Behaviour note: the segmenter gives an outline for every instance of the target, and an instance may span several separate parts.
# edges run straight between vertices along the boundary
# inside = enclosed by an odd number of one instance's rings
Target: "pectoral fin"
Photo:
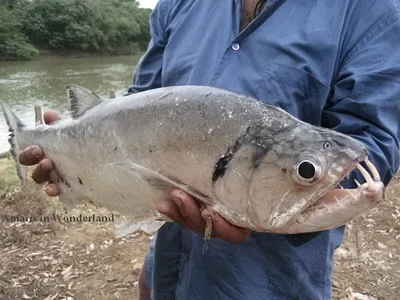
[[[128,172],[133,176],[138,177],[142,180],[148,184],[153,188],[159,190],[164,191],[169,194],[173,189],[177,188],[189,194],[198,200],[206,204],[210,204],[212,203],[211,199],[199,192],[193,189],[187,185],[178,181],[176,178],[170,178],[162,174],[149,169],[134,163],[131,162],[127,163],[113,163],[109,165],[118,167]]]

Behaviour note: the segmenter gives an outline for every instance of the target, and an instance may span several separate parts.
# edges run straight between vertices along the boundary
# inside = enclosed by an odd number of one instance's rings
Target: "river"
[[[68,104],[65,86],[69,84],[77,84],[95,91],[99,94],[108,97],[112,91],[117,95],[123,95],[132,81],[132,75],[140,56],[105,56],[103,57],[73,58],[54,57],[28,62],[12,62],[0,63],[0,99],[8,103],[19,118],[28,126],[34,127],[34,105],[41,105],[44,110],[53,109],[66,117],[68,114]],[[8,127],[5,121],[2,111],[0,117],[0,153],[9,150],[8,137]]]

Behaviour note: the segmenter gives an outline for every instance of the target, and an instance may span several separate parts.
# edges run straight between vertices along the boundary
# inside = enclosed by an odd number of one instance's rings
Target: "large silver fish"
[[[179,188],[194,196],[203,205],[213,209],[233,224],[262,232],[287,233],[297,233],[323,230],[342,225],[377,204],[384,196],[384,186],[375,167],[368,161],[366,148],[359,142],[350,137],[331,130],[310,125],[295,118],[283,110],[242,95],[211,87],[189,86],[161,88],[110,100],[106,100],[90,90],[77,86],[70,86],[68,92],[71,108],[71,118],[67,118],[50,125],[41,125],[33,129],[27,129],[5,103],[1,103],[11,132],[11,151],[16,158],[21,149],[33,144],[40,145],[46,154],[54,163],[59,176],[63,200],[75,204],[85,199],[129,217],[130,221],[119,229],[120,236],[150,225],[157,216],[155,212],[156,204],[170,196],[172,189]],[[337,189],[339,182],[356,168],[360,170],[366,181],[356,189]],[[22,181],[27,178],[18,162],[17,167]],[[366,162],[372,176],[360,165],[362,160]]]

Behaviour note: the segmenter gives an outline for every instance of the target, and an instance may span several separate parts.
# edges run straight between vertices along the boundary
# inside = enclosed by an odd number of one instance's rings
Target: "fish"
[[[26,183],[26,168],[17,161],[21,150],[31,145],[39,145],[55,165],[61,191],[60,200],[65,207],[72,208],[81,203],[92,203],[123,215],[127,218],[117,226],[116,235],[120,237],[139,230],[153,232],[169,220],[156,211],[157,203],[168,200],[172,190],[178,188],[194,197],[200,206],[212,209],[232,224],[259,232],[290,234],[322,231],[343,225],[375,206],[384,199],[385,187],[375,166],[369,161],[367,148],[354,138],[330,129],[303,122],[282,109],[251,97],[215,87],[203,86],[183,86],[163,87],[111,99],[107,99],[88,89],[75,85],[69,85],[67,91],[70,107],[70,116],[50,124],[39,124],[31,130],[23,124],[4,101],[1,105],[10,131],[10,151],[16,162],[17,173],[22,183]],[[348,177],[353,178],[354,188],[340,188],[340,183]]]

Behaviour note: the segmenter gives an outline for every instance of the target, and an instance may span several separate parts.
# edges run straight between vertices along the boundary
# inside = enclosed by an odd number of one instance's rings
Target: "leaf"
[[[66,276],[69,274],[72,269],[73,265],[71,265],[65,269],[61,272],[61,275],[65,277]]]

